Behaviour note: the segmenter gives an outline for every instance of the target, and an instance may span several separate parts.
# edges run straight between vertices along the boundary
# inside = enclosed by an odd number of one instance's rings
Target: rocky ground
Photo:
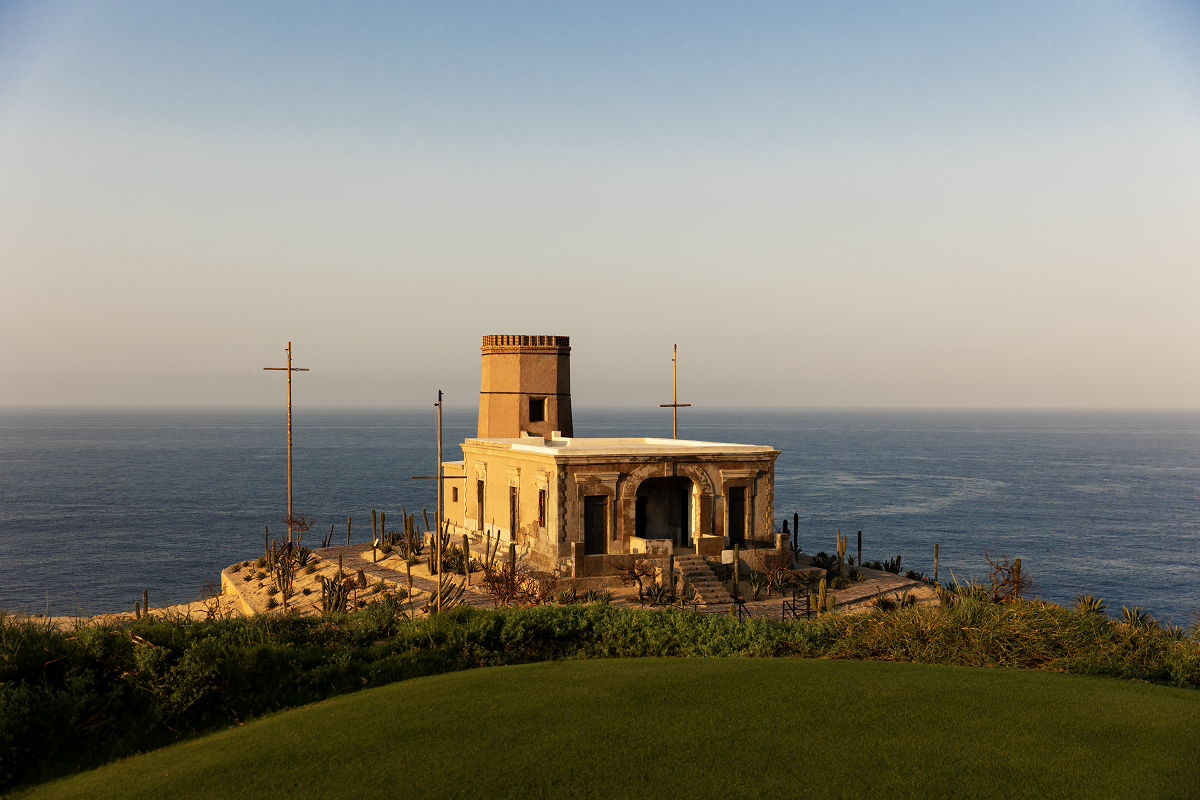
[[[351,593],[351,604],[361,608],[383,591],[391,593],[410,588],[410,572],[396,552],[386,556],[360,544],[314,550],[310,569],[302,568],[296,575],[293,596],[287,601],[287,610],[304,615],[321,614],[321,577],[334,578],[339,569],[362,585]],[[148,611],[152,616],[179,615],[198,621],[206,618],[283,612],[282,595],[270,591],[273,580],[253,559],[223,569],[220,596]],[[918,604],[937,603],[936,592],[931,585],[886,572],[863,569],[865,580],[832,592],[839,612],[853,614],[869,611],[875,598],[882,596],[897,597],[911,591]],[[743,614],[756,618],[785,618],[784,601],[792,598],[763,593],[754,601],[749,581],[741,581],[740,592],[744,599]],[[418,617],[437,586],[437,577],[430,575],[424,557],[411,570],[411,594],[406,605]],[[462,599],[466,605],[491,609],[494,599],[481,589],[482,572],[474,572]],[[66,616],[48,618],[53,624],[70,627],[82,621],[132,621],[135,615],[131,612],[86,618]],[[620,605],[638,607],[634,588],[612,587],[612,602]],[[699,613],[730,614],[728,604],[695,607]],[[465,577],[455,574],[453,581],[461,584]],[[798,611],[802,616],[806,610],[802,600]]]

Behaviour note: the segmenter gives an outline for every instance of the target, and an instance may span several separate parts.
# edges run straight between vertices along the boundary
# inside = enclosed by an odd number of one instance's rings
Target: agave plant
[[[671,601],[671,596],[670,589],[663,585],[656,583],[652,583],[643,592],[644,601],[653,606],[669,605]]]
[[[752,570],[749,578],[749,582],[752,593],[752,600],[758,600],[762,590],[766,582],[763,575],[757,572]]]
[[[1090,594],[1080,594],[1075,597],[1076,609],[1080,614],[1103,615],[1107,613],[1108,604],[1102,598],[1094,597]]]
[[[1138,605],[1121,606],[1121,621],[1127,625],[1139,627],[1149,627],[1155,624],[1148,611],[1143,611]]]
[[[1188,631],[1183,625],[1165,624],[1161,626],[1165,637],[1171,640],[1182,641],[1188,639]]]
[[[884,612],[893,611],[900,606],[897,600],[883,595],[881,595],[873,599],[871,604],[875,609]]]
[[[813,555],[813,566],[829,571],[833,571],[837,565],[837,559],[836,555],[832,555],[826,554],[823,550]]]

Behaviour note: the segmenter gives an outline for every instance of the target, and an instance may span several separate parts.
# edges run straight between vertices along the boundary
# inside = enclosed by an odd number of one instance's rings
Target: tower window
[[[452,502],[457,503],[459,499],[459,492],[457,487],[452,487]]]
[[[529,422],[545,422],[545,398],[530,398],[529,403]]]

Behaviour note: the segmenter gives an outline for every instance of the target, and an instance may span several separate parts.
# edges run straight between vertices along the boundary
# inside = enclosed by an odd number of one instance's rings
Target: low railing
[[[805,619],[811,619],[812,614],[811,599],[809,593],[805,592],[803,598],[803,613],[800,608],[801,604],[800,596],[798,592],[793,592],[792,600],[784,599],[781,609],[781,620],[794,619],[800,619],[802,612]]]

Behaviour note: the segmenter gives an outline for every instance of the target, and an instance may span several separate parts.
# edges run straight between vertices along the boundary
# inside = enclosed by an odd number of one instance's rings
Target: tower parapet
[[[569,337],[548,335],[489,335],[483,337],[481,384],[478,427],[478,438],[518,438],[524,433],[548,438],[553,431],[560,431],[563,437],[573,436],[570,384],[570,354]]]

